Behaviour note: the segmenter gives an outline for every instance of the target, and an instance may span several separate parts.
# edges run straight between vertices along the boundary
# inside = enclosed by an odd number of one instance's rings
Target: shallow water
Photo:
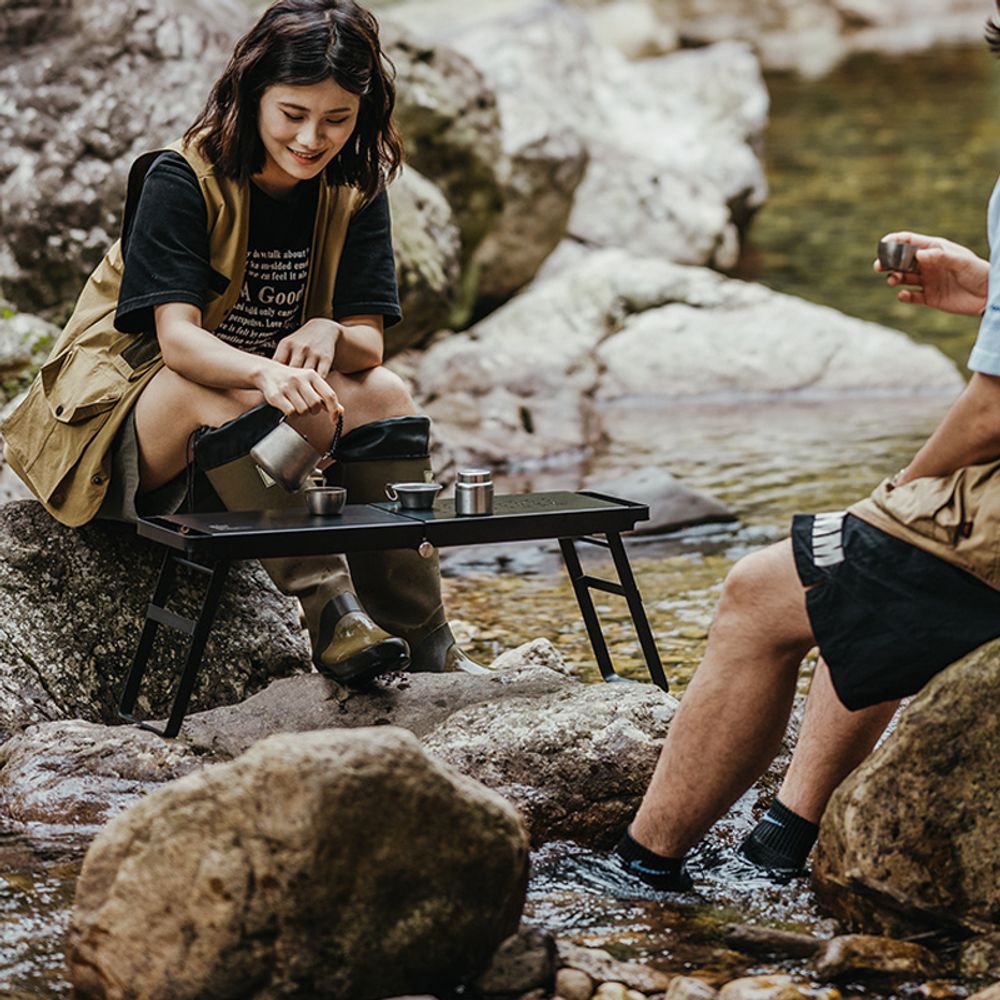
[[[963,362],[976,332],[974,322],[901,306],[869,270],[876,240],[884,231],[903,226],[948,235],[984,253],[984,207],[1000,161],[1000,69],[976,48],[899,59],[857,58],[823,81],[771,78],[772,120],[766,145],[771,200],[754,222],[740,275],[909,332]],[[653,461],[730,504],[741,518],[736,526],[706,526],[631,547],[633,564],[672,687],[681,694],[700,658],[723,576],[738,556],[784,536],[792,512],[841,508],[905,463],[945,410],[947,400],[934,397],[728,407],[616,408],[606,414],[611,445],[582,469],[551,471],[504,481],[503,490],[577,488],[590,473],[612,481],[615,473]],[[599,855],[570,844],[550,844],[536,854],[527,916],[564,937],[668,970],[702,969],[715,980],[778,967],[725,949],[719,933],[732,920],[828,932],[804,882],[779,887],[745,870],[731,855],[762,796],[752,792],[722,821],[692,862],[703,900],[619,900],[620,880]],[[596,677],[585,632],[555,550],[530,545],[474,550],[447,558],[446,594],[458,631],[474,654],[487,661],[504,649],[540,635],[549,636],[583,676]],[[0,987],[46,998],[69,994],[61,973],[62,943],[83,843],[37,830],[33,839],[0,833]],[[635,677],[645,674],[622,601],[604,596],[598,603],[618,670]]]

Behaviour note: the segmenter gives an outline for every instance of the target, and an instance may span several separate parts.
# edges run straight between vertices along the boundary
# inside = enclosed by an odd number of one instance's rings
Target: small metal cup
[[[431,510],[438,493],[443,487],[438,483],[415,482],[385,483],[385,492],[388,499],[399,504],[400,508],[406,510]]]
[[[312,515],[319,516],[336,516],[341,514],[346,504],[347,496],[347,491],[344,487],[328,486],[312,486],[304,490],[307,505]]]
[[[910,272],[916,270],[915,254],[919,248],[914,244],[888,240],[880,240],[877,251],[878,259],[883,269],[893,271]]]

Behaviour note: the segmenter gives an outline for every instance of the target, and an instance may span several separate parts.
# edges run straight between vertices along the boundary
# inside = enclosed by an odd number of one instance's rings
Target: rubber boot
[[[310,636],[316,669],[341,683],[360,684],[388,671],[405,669],[410,653],[405,641],[380,629],[364,611],[353,591],[347,563],[342,555],[270,558],[259,560],[280,591],[299,599]],[[207,429],[197,436],[194,446],[195,462],[227,510],[305,510],[303,494],[290,493],[263,474],[248,454],[250,448],[280,420],[280,412],[269,406],[256,408],[217,429]]]
[[[349,554],[348,559],[357,594],[364,608],[381,627],[406,639],[410,647],[410,671],[420,672],[462,671],[472,673],[488,673],[488,669],[467,657],[458,646],[448,624],[442,600],[439,561],[436,553],[427,559],[411,548]],[[336,452],[336,463],[327,470],[328,483],[346,486],[349,504],[385,501],[385,483],[433,480],[429,456],[429,417],[407,416],[375,421],[352,430],[342,438]]]

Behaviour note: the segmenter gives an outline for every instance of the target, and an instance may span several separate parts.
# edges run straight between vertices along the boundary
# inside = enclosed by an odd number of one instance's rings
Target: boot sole
[[[410,660],[406,645],[402,640],[394,639],[378,643],[344,660],[332,665],[314,659],[314,664],[320,673],[340,683],[354,686],[366,684],[382,674],[404,670],[409,666]]]

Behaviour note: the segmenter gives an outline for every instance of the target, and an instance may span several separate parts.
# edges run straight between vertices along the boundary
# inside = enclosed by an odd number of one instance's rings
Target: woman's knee
[[[357,374],[338,377],[333,386],[349,417],[365,417],[361,420],[353,419],[354,424],[388,417],[413,415],[417,411],[408,387],[404,380],[387,368],[379,366]]]

